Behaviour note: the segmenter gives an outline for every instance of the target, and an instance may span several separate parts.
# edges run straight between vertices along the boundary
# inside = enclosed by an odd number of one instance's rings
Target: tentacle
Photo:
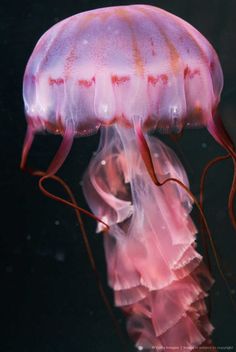
[[[233,154],[235,154],[235,150],[234,145],[231,139],[224,126],[221,118],[219,114],[216,114],[208,123],[207,128],[210,133],[220,145],[224,147],[225,149],[230,151]]]
[[[51,198],[62,203],[70,206],[74,208],[76,215],[81,231],[84,244],[89,260],[92,269],[95,276],[99,292],[113,323],[118,337],[119,337],[123,345],[125,351],[127,351],[127,344],[122,333],[120,329],[119,324],[114,314],[111,306],[107,296],[105,292],[99,272],[98,272],[93,252],[89,242],[88,238],[81,216],[80,212],[85,213],[97,221],[102,222],[109,230],[109,226],[102,221],[98,218],[89,212],[78,206],[77,202],[73,193],[70,188],[63,179],[55,175],[48,175],[41,171],[36,171],[32,174],[40,177],[40,188],[43,193],[50,198]],[[70,201],[66,201],[66,200],[54,195],[49,192],[43,187],[42,182],[46,179],[51,179],[57,182],[62,186],[69,197]]]
[[[105,232],[109,231],[109,225],[107,224],[102,220],[101,219],[90,212],[78,206],[77,203],[72,202],[68,201],[65,199],[50,192],[45,188],[43,184],[46,180],[51,179],[53,179],[60,183],[69,194],[67,187],[68,189],[68,187],[64,181],[62,179],[55,175],[48,175],[47,171],[46,173],[41,171],[34,171],[33,170],[32,175],[40,177],[39,182],[39,187],[41,191],[44,195],[65,205],[67,205],[73,208],[78,211],[83,213],[90,217],[96,221],[101,223],[106,228],[102,231]]]
[[[228,207],[230,219],[233,226],[236,231],[236,216],[234,210],[234,205],[236,194],[236,155],[235,148],[233,143],[222,122],[222,120],[219,115],[216,115],[208,124],[207,129],[208,127],[208,130],[218,143],[226,150],[227,150],[231,157],[233,162],[234,172],[233,178],[230,191],[228,202]]]
[[[209,169],[219,162],[225,160],[229,159],[231,157],[230,154],[226,154],[228,155],[219,156],[209,161],[205,166],[203,170],[201,175],[200,186],[200,193],[199,202],[202,209],[203,209],[204,195],[204,188],[205,182]]]
[[[62,142],[47,171],[47,175],[51,175],[56,173],[62,165],[64,162],[69,153],[73,143],[74,135],[74,130],[73,125],[72,123],[68,123],[64,133]],[[33,142],[35,134],[35,131],[33,127],[29,124],[27,130],[24,142],[20,166],[21,170],[26,168],[26,163],[28,154]]]
[[[50,198],[58,201],[64,204],[68,205],[77,210],[87,215],[93,219],[103,224],[104,228],[104,232],[109,231],[109,226],[103,221],[90,212],[82,208],[77,205],[51,193],[43,186],[44,181],[50,178],[57,179],[54,175],[62,165],[70,150],[73,142],[74,134],[73,124],[68,124],[63,137],[63,140],[54,158],[46,172],[32,170],[28,168],[27,169],[31,174],[40,177],[39,182],[39,187],[43,194]],[[26,170],[26,163],[28,154],[34,138],[34,131],[33,127],[29,124],[25,138],[24,147],[23,146],[22,157],[20,167],[24,170]],[[61,182],[61,183],[66,190],[65,185]]]
[[[22,155],[21,159],[20,168],[24,170],[26,166],[26,163],[29,151],[32,145],[34,138],[34,134],[35,136],[34,130],[30,124],[29,123],[25,137],[24,143],[23,146]]]
[[[199,201],[202,208],[203,208],[204,192],[204,186],[206,177],[209,170],[212,167],[219,162],[225,160],[229,159],[231,157],[230,154],[226,154],[228,155],[219,156],[209,161],[205,166],[202,172],[200,183],[200,201]]]
[[[73,143],[74,135],[74,131],[73,124],[67,124],[63,137],[63,139],[60,146],[47,170],[46,174],[49,175],[55,174],[57,172],[64,162],[69,153]]]
[[[134,125],[136,137],[136,140],[143,160],[147,170],[152,180],[157,186],[161,186],[161,184],[156,175],[152,159],[151,153],[146,140],[142,131],[141,125],[140,121],[136,123],[138,124],[136,125],[135,123]]]
[[[226,154],[228,155],[219,156],[209,161],[205,166],[202,172],[200,182],[200,193],[199,202],[200,206],[204,212],[203,202],[204,200],[204,187],[207,174],[210,168],[212,167],[219,162],[227,159],[230,158],[230,154]],[[211,267],[210,254],[209,256],[208,244],[206,236],[204,236],[204,224],[203,224],[201,216],[200,217],[200,232],[202,235],[203,244],[207,266],[210,272],[211,274],[212,272]],[[211,309],[212,303],[210,298],[209,296],[208,304],[209,316],[211,316]]]

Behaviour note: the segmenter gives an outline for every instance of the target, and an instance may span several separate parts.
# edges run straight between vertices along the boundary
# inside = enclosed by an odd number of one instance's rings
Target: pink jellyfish
[[[204,300],[213,281],[196,248],[196,238],[197,230],[190,216],[194,198],[189,190],[188,178],[182,165],[173,151],[157,138],[149,136],[148,132],[156,130],[163,133],[178,134],[185,128],[206,127],[216,140],[235,158],[233,145],[219,117],[215,114],[223,84],[222,70],[216,53],[207,40],[193,27],[181,19],[163,10],[147,5],[134,5],[98,9],[75,15],[56,24],[43,35],[37,44],[27,64],[24,79],[24,100],[28,126],[22,157],[23,168],[35,133],[45,130],[64,136],[61,145],[45,176],[54,175],[63,163],[70,150],[74,137],[90,135],[100,130],[101,136],[99,148],[92,160],[84,177],[83,188],[89,206],[99,220],[97,231],[104,231],[104,222],[110,228],[104,237],[104,242],[108,271],[108,282],[114,293],[115,305],[121,308],[127,316],[127,330],[139,350],[163,350],[170,351],[174,348],[180,348],[184,351],[212,347],[210,336],[213,328],[207,317],[207,309]],[[232,206],[235,191],[233,184],[229,202],[230,215],[234,222]]]

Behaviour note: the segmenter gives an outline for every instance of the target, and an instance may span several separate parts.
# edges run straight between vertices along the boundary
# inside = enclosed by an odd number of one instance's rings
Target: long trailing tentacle
[[[230,155],[229,154],[225,155],[216,157],[208,162],[205,166],[201,174],[200,185],[200,192],[199,201],[200,207],[204,210],[203,204],[204,200],[204,190],[205,182],[209,169],[219,162],[230,158]],[[206,254],[207,262],[208,262],[208,266],[210,269],[210,261],[208,253],[207,245],[206,240],[204,235],[203,237],[203,241]],[[202,222],[202,218],[200,216],[201,229],[201,233],[203,233],[203,230],[204,226]]]
[[[87,210],[82,208],[77,205],[77,203],[69,201],[65,199],[50,192],[45,188],[43,184],[46,180],[53,179],[58,181],[59,183],[59,177],[53,174],[47,175],[49,174],[39,171],[35,171],[31,173],[36,176],[40,176],[39,183],[39,187],[42,193],[46,196],[63,204],[67,205],[84,214],[92,218],[92,219],[101,223],[105,226],[104,232],[107,232],[109,229],[109,225],[107,224],[102,220],[98,217]],[[66,189],[65,185],[63,184],[61,179],[60,178],[62,186]]]
[[[204,198],[204,189],[206,177],[209,170],[212,167],[219,162],[230,158],[230,154],[226,154],[228,155],[219,156],[209,161],[205,166],[201,174],[200,185],[200,191],[199,202],[200,206],[204,212],[204,204],[203,206]],[[204,234],[204,225],[202,221],[202,217],[200,215],[200,232],[202,236],[203,243],[206,261],[206,263],[210,272],[211,273],[212,273],[211,266],[210,256],[209,254],[207,237]],[[208,303],[209,316],[211,316],[212,301],[211,300],[209,296]]]
[[[182,189],[184,189],[189,196],[195,204],[200,214],[205,229],[208,236],[209,240],[218,270],[226,286],[230,296],[230,298],[235,309],[236,309],[236,305],[232,296],[230,287],[222,269],[222,265],[221,265],[219,256],[218,256],[215,244],[213,239],[208,225],[202,208],[197,199],[185,184],[176,178],[170,177],[161,182],[158,178],[156,173],[152,159],[151,153],[149,147],[142,130],[140,121],[134,124],[135,131],[136,135],[136,138],[140,153],[147,170],[153,182],[159,187],[164,185],[169,182],[174,182],[178,184]]]
[[[205,166],[203,170],[201,175],[200,186],[200,195],[199,202],[202,208],[203,208],[204,194],[204,186],[207,174],[210,168],[212,167],[219,162],[225,160],[229,159],[231,157],[230,154],[226,154],[228,155],[224,155],[216,157],[208,162]]]
[[[104,222],[89,212],[78,206],[77,202],[73,193],[70,188],[63,179],[56,175],[52,174],[48,175],[47,172],[35,171],[31,173],[35,176],[40,177],[39,182],[39,186],[41,191],[48,197],[67,205],[71,206],[75,211],[76,215],[81,231],[84,244],[88,257],[92,270],[95,276],[99,292],[107,310],[111,318],[115,328],[116,332],[122,343],[124,348],[124,351],[128,351],[126,342],[124,337],[122,333],[118,322],[114,314],[110,303],[105,292],[99,272],[98,272],[95,260],[88,238],[80,213],[82,212],[91,217],[95,220],[100,222],[109,229],[109,226]],[[49,192],[44,188],[43,183],[46,179],[51,179],[57,182],[62,186],[69,197],[70,201],[68,201]]]
[[[199,203],[202,209],[204,209],[203,205],[204,199],[204,189],[206,177],[209,170],[212,167],[219,162],[222,161],[229,159],[231,157],[230,154],[225,155],[216,157],[208,162],[205,166],[202,172],[200,182],[200,192]],[[202,225],[201,227],[203,231],[203,224],[200,224]],[[202,219],[200,219],[201,223],[202,223]]]
[[[224,126],[221,118],[220,115],[216,114],[213,119],[211,119],[207,126],[208,130],[215,139],[229,154],[233,162],[234,171],[228,202],[228,207],[230,219],[233,226],[236,231],[236,216],[234,210],[234,203],[236,195],[236,154],[234,145],[231,139]]]

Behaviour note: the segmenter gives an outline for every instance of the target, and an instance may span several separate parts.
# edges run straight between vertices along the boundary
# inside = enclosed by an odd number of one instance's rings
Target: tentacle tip
[[[26,158],[23,158],[23,155],[20,162],[20,168],[22,171],[26,171]]]
[[[24,172],[26,169],[26,165],[28,154],[34,139],[34,134],[35,132],[31,126],[28,126],[28,127],[25,138],[22,153],[20,165],[20,170],[21,168]]]

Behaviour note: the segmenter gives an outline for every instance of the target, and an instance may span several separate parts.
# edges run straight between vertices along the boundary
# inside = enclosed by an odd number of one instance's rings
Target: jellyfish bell
[[[208,126],[212,119],[218,103],[223,84],[222,70],[215,50],[200,33],[185,21],[165,11],[149,5],[131,5],[98,9],[74,15],[56,24],[40,38],[30,58],[25,71],[23,87],[25,110],[29,128],[26,136],[22,162],[24,164],[35,133],[45,130],[64,136],[64,144],[57,156],[58,165],[54,164],[54,172],[59,168],[69,151],[74,137],[95,134],[100,127],[116,124],[132,128],[138,116],[144,131],[156,129],[164,133],[179,132],[185,127],[195,127]]]

